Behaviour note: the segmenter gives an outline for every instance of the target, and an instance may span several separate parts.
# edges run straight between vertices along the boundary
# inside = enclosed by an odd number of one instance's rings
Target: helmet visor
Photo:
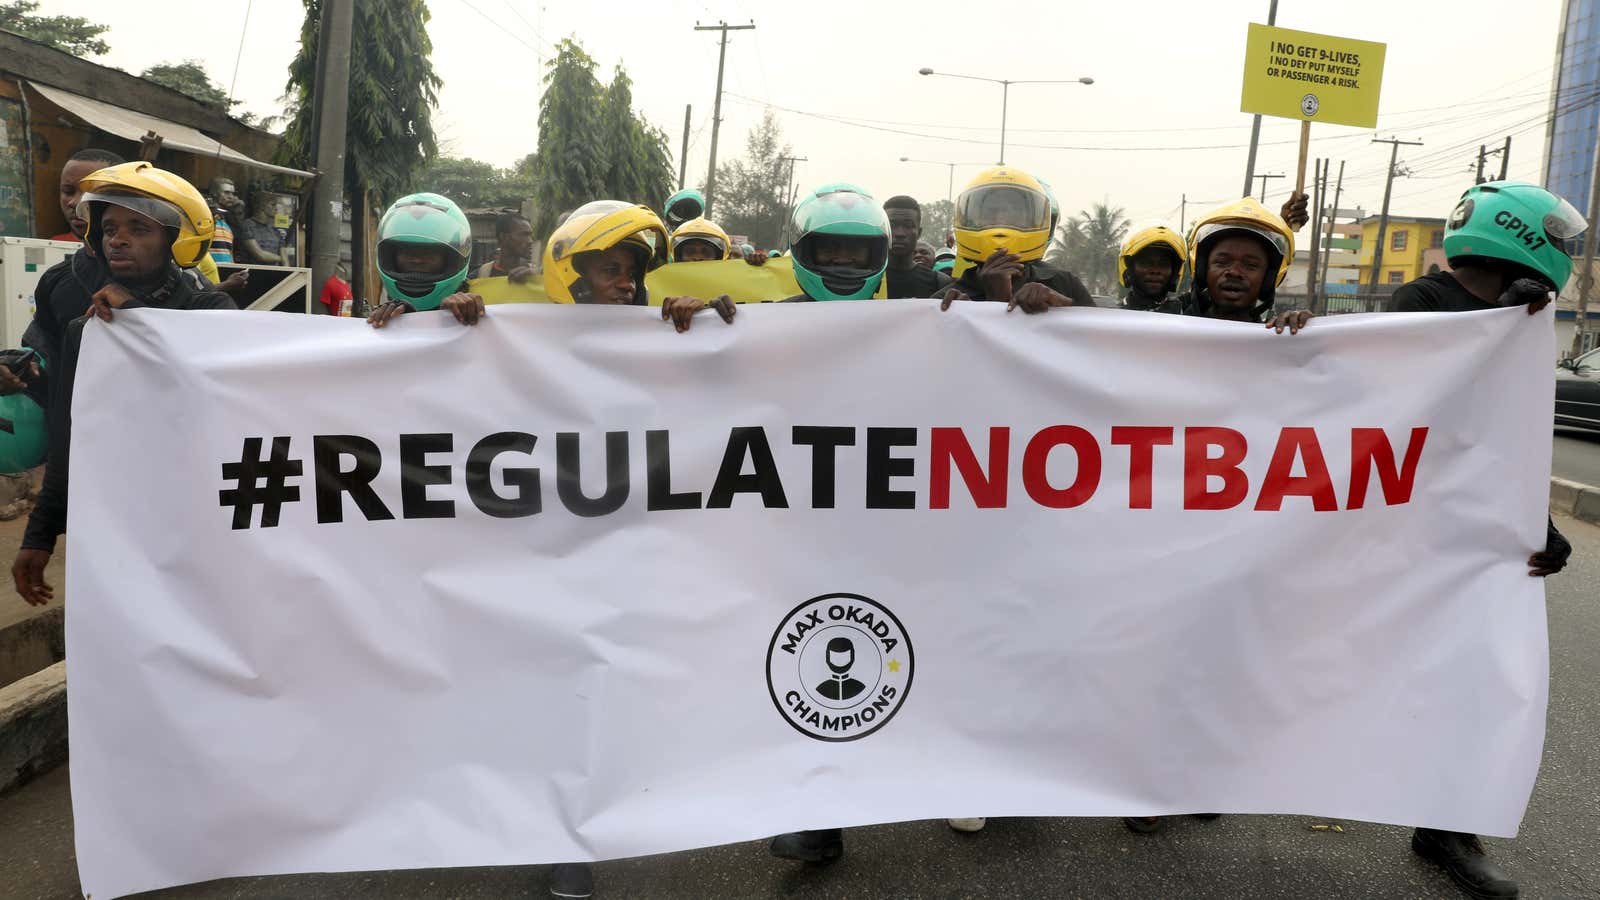
[[[670,205],[667,210],[667,217],[678,222],[684,222],[701,216],[704,212],[703,207],[699,201],[692,197],[686,197],[678,200]]]
[[[723,259],[727,254],[726,243],[721,239],[713,235],[704,235],[697,234],[675,238],[673,242],[675,261],[681,261],[684,250],[691,244],[698,242],[704,244],[712,250],[716,259]]]
[[[1008,228],[1026,231],[1045,229],[1048,225],[1050,216],[1049,203],[1042,193],[1015,185],[1005,184],[992,184],[970,189],[959,198],[955,227],[965,230],[978,231],[993,228]]]
[[[1584,235],[1589,225],[1583,216],[1563,198],[1557,208],[1544,216],[1543,224],[1548,240],[1570,257],[1581,255],[1583,251]]]
[[[90,203],[106,203],[128,209],[155,221],[162,227],[177,229],[181,228],[184,218],[178,207],[167,201],[142,195],[111,192],[92,192],[81,195],[78,206],[78,216],[87,221],[91,220],[90,213]]]

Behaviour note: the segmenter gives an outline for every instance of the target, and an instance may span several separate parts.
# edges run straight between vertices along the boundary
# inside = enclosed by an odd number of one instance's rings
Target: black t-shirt
[[[889,299],[915,298],[920,299],[933,298],[953,283],[951,278],[942,273],[913,264],[910,269],[900,270],[889,268],[886,272],[886,279],[888,284],[887,295]]]
[[[1438,311],[1447,312],[1464,312],[1499,308],[1498,304],[1483,300],[1464,288],[1450,272],[1440,272],[1425,275],[1396,289],[1393,295],[1392,310],[1398,312]]]
[[[1129,291],[1118,304],[1117,308],[1136,311],[1147,311],[1170,314],[1182,314],[1184,304],[1181,296],[1174,294],[1166,294],[1158,301],[1153,304],[1148,304],[1148,299]]]

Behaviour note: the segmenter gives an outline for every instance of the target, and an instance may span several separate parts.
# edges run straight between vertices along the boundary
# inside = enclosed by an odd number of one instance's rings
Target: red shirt
[[[82,239],[69,231],[69,232],[51,237],[48,240],[69,242],[82,243]]]
[[[323,286],[320,297],[320,302],[328,308],[329,314],[339,316],[350,316],[352,312],[353,296],[350,284],[335,275],[329,277]]]

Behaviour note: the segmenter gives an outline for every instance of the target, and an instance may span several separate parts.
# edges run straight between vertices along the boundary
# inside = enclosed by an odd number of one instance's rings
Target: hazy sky
[[[732,33],[728,53],[719,158],[742,155],[747,131],[770,103],[795,154],[809,158],[796,169],[800,184],[855,180],[882,197],[905,192],[929,202],[947,195],[948,166],[900,162],[899,157],[958,162],[955,187],[998,156],[1000,85],[917,75],[919,67],[1013,80],[1094,77],[1095,85],[1021,85],[1012,87],[1006,160],[1051,181],[1067,214],[1104,199],[1122,206],[1135,221],[1178,220],[1180,197],[1188,193],[1190,218],[1209,205],[1240,196],[1251,117],[1238,111],[1246,23],[1266,20],[1267,0],[1139,3],[1015,2],[998,6],[929,0],[914,4],[809,0],[790,5],[733,0],[553,4],[535,0],[430,0],[433,61],[444,83],[435,122],[447,153],[507,165],[536,148],[541,65],[559,38],[574,35],[601,64],[604,79],[619,62],[633,78],[639,111],[668,134],[676,161],[686,103],[693,104],[688,173],[691,186],[704,182],[717,63],[717,34],[692,31],[695,22],[756,22],[756,31]],[[1282,26],[1388,44],[1378,134],[1426,142],[1401,152],[1412,176],[1396,181],[1393,213],[1444,217],[1468,183],[1478,145],[1513,136],[1510,176],[1539,181],[1560,2],[1541,0],[1515,7],[1473,0],[1446,4],[1379,0],[1283,1],[1277,21]],[[78,14],[111,26],[111,52],[97,61],[137,72],[154,63],[195,57],[227,89],[238,60],[236,95],[252,113],[276,114],[304,12],[300,0],[137,0],[44,0],[42,12]],[[1344,207],[1379,208],[1389,147],[1371,144],[1372,131],[1319,124],[1313,129],[1312,155],[1346,160]],[[1268,183],[1269,204],[1276,209],[1293,179],[1299,125],[1267,118],[1256,171],[1289,175]]]

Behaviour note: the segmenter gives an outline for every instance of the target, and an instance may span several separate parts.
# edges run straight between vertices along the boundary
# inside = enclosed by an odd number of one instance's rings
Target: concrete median
[[[1550,490],[1550,508],[1553,513],[1569,516],[1592,523],[1600,524],[1600,487],[1581,483],[1552,476]]]
[[[67,731],[66,664],[63,660],[0,689],[0,794],[4,794],[66,761],[68,748]]]

